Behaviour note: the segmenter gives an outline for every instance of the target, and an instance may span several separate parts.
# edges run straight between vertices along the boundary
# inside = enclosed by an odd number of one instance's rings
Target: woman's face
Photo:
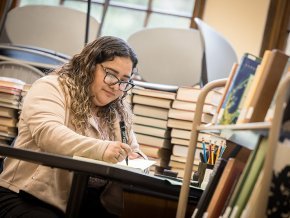
[[[119,83],[110,86],[103,81],[107,73],[116,77],[121,81],[129,81],[131,74],[133,65],[131,59],[128,57],[115,57],[114,60],[110,61],[103,62],[102,64],[97,64],[95,72],[95,78],[90,88],[93,102],[95,106],[104,106],[108,104],[124,94],[124,92],[119,90]]]

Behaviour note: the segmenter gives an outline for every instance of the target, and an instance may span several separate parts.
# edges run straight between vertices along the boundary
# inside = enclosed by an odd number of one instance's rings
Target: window
[[[192,19],[194,12],[199,8],[197,5],[205,1],[189,0],[91,0],[90,14],[98,20],[102,22],[99,35],[112,35],[120,37],[126,40],[131,34],[145,27],[171,27],[188,28],[192,26]],[[88,4],[87,0],[19,0],[19,6],[23,6],[29,4],[63,5],[68,7],[87,12]],[[198,12],[196,13],[200,14],[203,12]]]

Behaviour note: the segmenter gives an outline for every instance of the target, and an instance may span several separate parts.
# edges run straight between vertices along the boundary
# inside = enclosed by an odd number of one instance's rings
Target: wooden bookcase
[[[195,151],[198,133],[202,131],[217,131],[228,132],[231,134],[235,135],[235,140],[239,141],[240,130],[244,130],[252,135],[259,134],[259,131],[266,131],[268,134],[268,139],[269,147],[266,154],[263,167],[264,171],[262,186],[268,188],[264,191],[259,193],[258,197],[259,201],[255,207],[254,212],[257,217],[264,217],[266,209],[268,197],[268,192],[272,177],[272,167],[274,160],[277,143],[280,131],[281,122],[283,117],[284,105],[287,99],[287,91],[290,86],[290,71],[281,81],[277,90],[277,96],[275,100],[275,106],[273,118],[271,122],[249,123],[233,125],[223,125],[201,126],[201,117],[203,105],[206,97],[209,91],[215,88],[224,86],[226,83],[226,79],[217,80],[207,84],[201,92],[197,102],[196,114],[193,120],[191,135],[188,152],[187,160],[185,168],[185,172],[178,203],[178,205],[176,217],[180,218],[184,218],[186,210],[191,176],[191,169],[194,159],[194,151]],[[240,143],[242,146],[246,145],[248,143]],[[250,148],[253,149],[252,144]],[[243,136],[242,138],[248,138]]]

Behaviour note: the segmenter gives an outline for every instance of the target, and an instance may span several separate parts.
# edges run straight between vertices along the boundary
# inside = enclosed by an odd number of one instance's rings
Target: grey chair
[[[34,67],[40,70],[44,73],[46,73],[52,69],[53,69],[68,62],[68,61],[70,57],[66,56],[62,54],[51,51],[50,50],[46,50],[39,48],[25,46],[6,44],[0,44],[0,61],[10,61],[20,63]]]
[[[8,12],[5,24],[5,30],[9,40],[13,44],[33,46],[51,50],[71,56],[77,53],[79,53],[84,46],[85,42],[86,24],[86,13],[73,9],[62,6],[32,5],[27,5],[29,6],[17,7]],[[91,16],[89,20],[89,29],[88,42],[92,41],[97,38],[97,34],[99,27],[99,22]]]
[[[26,83],[31,84],[36,80],[44,76],[45,75],[43,72],[36,68],[32,66],[22,63],[15,61],[1,61],[0,64],[0,76],[3,77],[10,77],[18,79]]]
[[[202,82],[204,85],[207,83],[217,79],[227,78],[229,75],[233,64],[239,62],[235,51],[231,44],[227,40],[227,39],[199,18],[194,18],[202,37],[201,36],[204,49],[203,67],[202,74]]]
[[[138,69],[141,77],[146,81],[151,83],[155,83],[180,86],[185,85],[194,85],[200,82],[202,63],[202,59],[203,51],[199,31],[195,29],[167,28],[146,28],[132,34],[127,40],[136,52],[139,58]]]

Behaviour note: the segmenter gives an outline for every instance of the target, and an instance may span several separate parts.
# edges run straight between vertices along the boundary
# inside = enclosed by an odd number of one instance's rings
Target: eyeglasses
[[[108,85],[111,86],[117,84],[119,84],[119,90],[124,92],[128,91],[134,87],[135,86],[133,82],[131,81],[127,82],[119,80],[112,72],[101,64],[99,65],[101,65],[103,69],[106,74],[103,81]]]

